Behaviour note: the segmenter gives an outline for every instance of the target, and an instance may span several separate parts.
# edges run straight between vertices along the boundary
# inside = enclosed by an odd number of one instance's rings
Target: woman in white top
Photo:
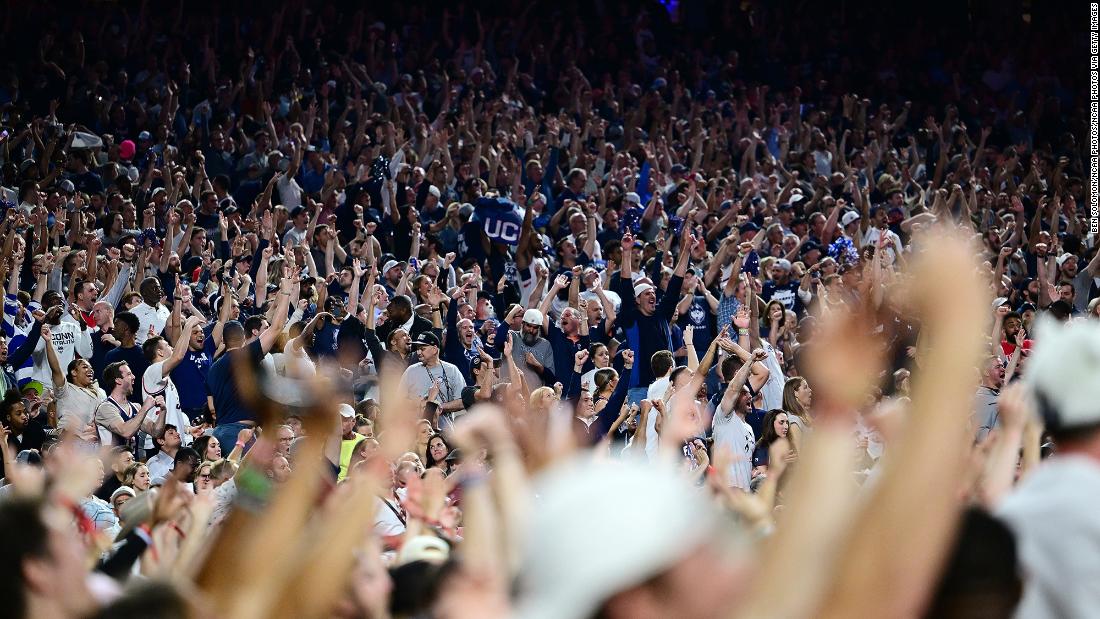
[[[783,410],[788,413],[789,431],[789,436],[794,453],[800,453],[806,434],[812,430],[812,419],[809,413],[809,408],[811,404],[812,391],[807,381],[801,377],[792,377],[786,381],[783,391]]]
[[[81,440],[92,443],[98,442],[98,434],[94,421],[94,412],[99,403],[106,399],[106,394],[95,382],[93,369],[90,363],[83,359],[76,359],[69,363],[66,373],[62,373],[59,360],[48,331],[49,327],[44,325],[43,334],[57,405],[58,428]]]
[[[587,384],[591,395],[596,396],[597,388],[595,381],[595,375],[598,370],[611,367],[611,360],[608,348],[604,343],[595,343],[589,347],[590,358],[591,358],[595,367],[583,374],[580,381],[581,385]]]

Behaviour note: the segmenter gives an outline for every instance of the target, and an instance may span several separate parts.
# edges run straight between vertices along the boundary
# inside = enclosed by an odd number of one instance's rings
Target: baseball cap
[[[433,346],[438,347],[440,346],[440,342],[437,336],[430,332],[422,332],[412,343],[413,347]]]
[[[143,140],[148,141],[152,139],[152,137],[149,131],[144,131],[143,129],[138,135],[138,140]]]
[[[774,266],[785,270],[790,271],[792,267],[790,261],[784,258],[781,258],[776,260],[773,264]]]
[[[290,211],[289,216],[290,218],[294,218],[307,211],[306,210],[305,207],[301,205],[295,207]]]
[[[624,201],[630,203],[637,205],[640,205],[641,201],[639,194],[635,192],[627,192],[624,197]]]
[[[341,417],[350,419],[355,417],[355,412],[353,407],[346,403],[342,403],[338,406],[339,412]]]
[[[75,189],[74,185],[71,180],[65,179],[60,182],[59,185],[60,190],[66,193],[70,194],[75,193]]]
[[[738,228],[740,233],[752,232],[756,232],[761,230],[760,226],[754,222],[750,221],[743,224]]]
[[[654,289],[654,285],[647,283],[642,283],[634,286],[634,291],[635,297],[640,296],[646,292]]]
[[[687,171],[686,167],[682,164],[677,163],[671,166],[670,173],[673,174],[682,174]]]
[[[133,488],[129,486],[123,485],[118,488],[110,495],[109,502],[113,505],[114,502],[119,496],[126,495],[130,496],[131,498],[135,497],[137,493]]]
[[[531,308],[525,311],[523,315],[522,322],[528,324],[539,326],[543,325],[544,319],[542,312],[539,309]]]
[[[437,198],[437,199],[441,197],[441,192],[439,188],[433,185],[429,186],[428,193]]]
[[[1100,384],[1096,378],[1100,373],[1100,323],[1093,321],[1074,321],[1064,324],[1042,316],[1036,326],[1037,337],[1024,379],[1033,391],[1039,411],[1049,429],[1060,430],[1097,426],[1100,422]]]
[[[842,216],[841,221],[842,226],[847,226],[853,222],[860,219],[860,214],[855,211],[848,211]]]
[[[1073,253],[1066,252],[1056,258],[1056,263],[1059,267],[1063,265],[1066,261],[1077,257]]]
[[[523,619],[581,619],[593,616],[602,604],[612,596],[656,576],[694,553],[701,545],[723,537],[719,529],[720,520],[712,503],[669,465],[644,466],[633,460],[585,460],[576,458],[550,469],[536,480],[534,490],[540,501],[525,530],[518,581],[517,616]],[[593,513],[601,513],[601,518],[590,518]]]
[[[384,264],[382,271],[383,274],[396,267],[400,266],[404,263],[391,259]]]
[[[437,565],[443,564],[450,557],[450,549],[446,542],[433,535],[419,535],[407,540],[402,546],[397,558],[396,565],[402,565],[418,561],[422,561]]]

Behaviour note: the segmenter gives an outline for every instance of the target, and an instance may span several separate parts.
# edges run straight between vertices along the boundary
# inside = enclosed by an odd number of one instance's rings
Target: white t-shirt
[[[399,501],[376,497],[375,516],[373,525],[374,531],[378,536],[396,536],[404,534],[406,527],[405,523],[396,515],[395,510],[403,513]]]
[[[657,415],[657,411],[653,410],[647,418],[645,454],[651,460],[656,457],[659,443],[659,437],[656,427]],[[656,400],[663,400],[670,385],[670,378],[666,376],[658,379],[651,383],[647,392],[647,399],[651,401]]]
[[[167,413],[165,423],[176,426],[180,434],[183,446],[189,446],[194,438],[188,433],[189,421],[187,417],[181,410],[178,391],[170,377],[163,374],[164,360],[150,365],[145,372],[141,381],[143,398],[153,397],[163,394]],[[147,436],[145,446],[146,450],[154,447],[152,438]]]
[[[168,308],[159,303],[155,308],[143,302],[134,307],[131,311],[139,320],[139,327],[138,331],[135,335],[135,341],[136,345],[141,346],[147,338],[150,326],[153,326],[154,334],[158,335],[162,333],[171,313]]]
[[[892,264],[896,262],[903,249],[901,241],[897,234],[888,229],[885,232],[886,241],[887,263]],[[878,228],[872,227],[865,232],[862,245],[865,247],[869,245],[874,246],[878,244],[880,236],[884,233]]]
[[[63,315],[58,325],[50,325],[51,340],[58,358],[59,366],[64,373],[77,354],[86,359],[92,357],[92,342],[89,330],[84,329],[67,314]],[[48,362],[47,354],[45,349],[46,341],[41,339],[32,354],[32,358],[34,365],[31,378],[47,386],[52,385],[52,372]]]
[[[748,491],[751,483],[752,457],[756,440],[752,427],[735,413],[728,414],[719,406],[713,417],[712,424],[714,443],[714,453],[727,448],[731,453],[732,457],[728,472],[730,487],[736,487]]]

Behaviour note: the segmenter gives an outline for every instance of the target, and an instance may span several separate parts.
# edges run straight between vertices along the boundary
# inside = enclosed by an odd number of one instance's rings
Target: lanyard
[[[445,367],[440,362],[441,378],[446,390],[446,396],[442,401],[452,401],[452,397],[451,388],[446,373]],[[429,368],[425,364],[424,368],[434,384],[434,376]]]

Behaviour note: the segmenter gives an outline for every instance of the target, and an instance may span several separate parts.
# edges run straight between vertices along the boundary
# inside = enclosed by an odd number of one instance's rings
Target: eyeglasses
[[[205,474],[199,474],[198,477],[200,479],[204,479],[208,480],[212,478],[211,474],[207,473]]]

